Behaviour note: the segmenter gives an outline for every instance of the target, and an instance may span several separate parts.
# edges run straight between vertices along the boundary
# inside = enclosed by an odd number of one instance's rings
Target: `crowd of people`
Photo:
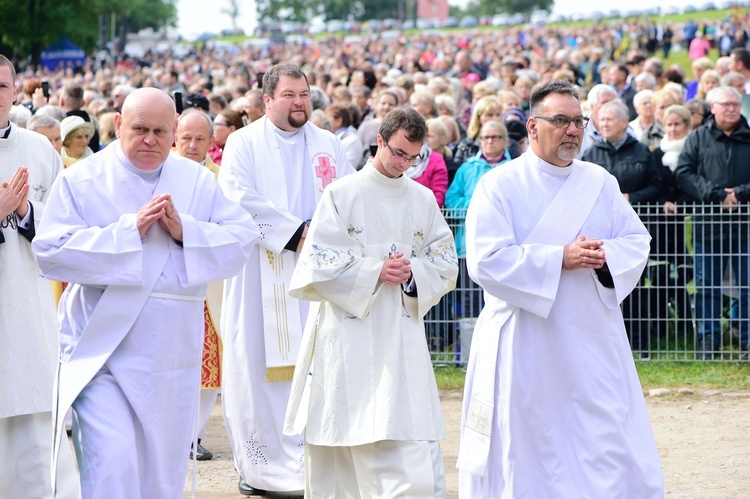
[[[310,496],[442,497],[444,472],[438,443],[444,433],[422,318],[456,285],[465,291],[445,319],[458,322],[462,338],[479,345],[470,351],[460,458],[462,495],[483,498],[504,487],[548,496],[550,481],[531,468],[512,473],[506,457],[578,470],[553,481],[583,495],[659,497],[661,472],[632,362],[599,378],[600,387],[582,387],[575,373],[603,370],[593,359],[626,359],[632,350],[647,356],[653,321],[644,287],[649,250],[677,268],[692,245],[698,356],[712,359],[722,349],[723,282],[727,277],[739,287],[735,310],[741,349],[748,350],[749,229],[743,218],[750,195],[750,170],[742,166],[750,150],[750,54],[743,18],[680,26],[620,22],[583,28],[523,27],[492,33],[331,40],[220,51],[204,46],[178,61],[166,53],[44,74],[0,60],[0,155],[4,156],[0,244],[5,302],[14,306],[0,338],[6,350],[35,362],[0,369],[1,379],[15,390],[3,394],[0,435],[55,456],[52,473],[36,486],[64,497],[179,497],[189,456],[197,461],[212,458],[201,440],[219,389],[242,494],[303,491]],[[595,480],[600,471],[568,460],[565,444],[596,453],[607,451],[567,425],[594,416],[573,411],[554,423],[527,403],[548,400],[544,413],[563,415],[569,387],[611,414],[623,410],[638,422],[611,442],[610,451],[628,449],[612,467],[613,477],[627,470],[629,479]],[[505,423],[526,436],[545,426],[564,444],[551,455],[543,441],[516,448],[504,440]],[[28,491],[25,479],[45,465],[41,459],[16,461],[18,481],[0,473],[0,492]],[[529,339],[529,331],[577,334],[590,330],[589,353],[561,347],[585,343]],[[691,78],[654,55],[687,49],[693,58]],[[78,457],[79,482],[64,437],[68,425]],[[574,373],[550,368],[561,354],[577,366]],[[532,387],[532,399],[503,397],[521,385]],[[697,46],[713,42],[722,55],[715,61]],[[55,436],[47,441],[41,426],[55,420]],[[373,478],[372,469],[395,474],[395,481]],[[692,216],[692,236],[682,233],[687,213]],[[59,300],[59,341],[54,302]],[[457,224],[452,232],[442,213]],[[342,332],[357,329],[355,341]],[[544,385],[542,372],[557,384]],[[614,416],[605,428],[620,427]]]

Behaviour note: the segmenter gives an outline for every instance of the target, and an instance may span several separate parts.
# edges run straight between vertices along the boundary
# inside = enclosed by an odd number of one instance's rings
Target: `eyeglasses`
[[[505,140],[505,136],[499,135],[486,135],[478,137],[483,141],[494,141]]]
[[[585,129],[589,122],[590,118],[584,116],[570,117],[563,115],[551,116],[553,117],[545,116],[532,116],[532,118],[545,120],[553,123],[556,128],[567,129],[572,122],[577,129]]]
[[[220,123],[216,122],[215,121],[214,126],[223,126],[227,127],[232,126],[226,123]]]
[[[739,109],[741,106],[741,104],[736,102],[715,102],[715,104],[725,108],[730,108]]]
[[[421,154],[409,157],[402,154],[397,154],[391,147],[388,142],[384,142],[386,146],[389,151],[394,157],[402,162],[405,162],[409,164],[414,164],[420,162],[422,158]]]

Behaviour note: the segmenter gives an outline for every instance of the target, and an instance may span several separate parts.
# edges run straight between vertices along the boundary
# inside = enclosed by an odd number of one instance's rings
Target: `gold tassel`
[[[295,368],[294,366],[285,366],[283,367],[271,367],[266,369],[265,382],[270,383],[291,381],[293,377]]]

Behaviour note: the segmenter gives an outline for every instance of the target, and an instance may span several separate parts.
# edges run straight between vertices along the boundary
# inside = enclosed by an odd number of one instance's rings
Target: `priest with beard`
[[[307,76],[294,64],[281,63],[264,74],[262,85],[266,110],[265,116],[230,135],[225,146],[219,182],[227,196],[245,209],[255,221],[261,233],[260,240],[240,275],[226,281],[220,329],[224,348],[222,401],[227,430],[240,480],[240,493],[247,495],[269,492],[301,493],[304,486],[303,443],[301,436],[283,435],[283,421],[308,306],[287,294],[298,253],[306,238],[309,223],[325,188],[337,179],[354,172],[338,137],[307,122],[313,110]]]
[[[468,274],[484,289],[486,301],[475,328],[466,379],[459,456],[459,492],[461,498],[520,497],[616,497],[663,498],[663,477],[658,453],[619,306],[636,285],[648,260],[650,235],[618,188],[615,178],[597,165],[576,160],[588,119],[582,116],[577,87],[560,79],[536,88],[531,97],[527,127],[531,147],[524,155],[481,177],[468,208],[466,227]]]

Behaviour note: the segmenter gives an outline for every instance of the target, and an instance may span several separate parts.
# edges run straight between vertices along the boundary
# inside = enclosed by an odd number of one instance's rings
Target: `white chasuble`
[[[597,165],[576,161],[564,169],[544,162],[530,152],[481,178],[467,213],[467,267],[472,278],[484,288],[486,303],[475,328],[465,388],[461,446],[457,465],[460,471],[460,497],[473,498],[562,497],[662,497],[663,483],[659,459],[619,307],[637,283],[647,262],[650,236],[621,193],[614,178]],[[614,288],[604,287],[593,270],[562,271],[563,248],[579,236],[601,239]]]
[[[383,176],[369,162],[356,174],[341,180],[327,189],[316,212],[291,284],[291,295],[318,303],[308,320],[302,350],[299,357],[287,414],[285,431],[292,433],[304,432],[307,443],[329,446],[354,446],[385,440],[439,440],[444,438],[441,408],[424,332],[423,316],[456,284],[457,264],[453,236],[428,189],[405,177],[393,179]],[[383,262],[397,252],[410,260],[417,297],[408,296],[401,287],[378,282]]]
[[[265,117],[230,135],[224,150],[219,182],[227,196],[242,206],[255,220],[261,234],[259,242],[240,275],[226,281],[220,330],[224,348],[222,401],[229,439],[240,476],[253,487],[274,491],[302,490],[304,486],[303,443],[301,438],[285,436],[282,431],[284,414],[289,394],[291,374],[297,357],[308,305],[288,296],[289,284],[296,261],[296,253],[284,249],[302,223],[312,218],[317,200],[328,184],[353,172],[340,142],[335,136],[308,123],[295,135],[279,130]],[[295,152],[286,149],[290,141],[301,156],[295,160],[290,159]],[[305,146],[296,149],[301,140]]]

